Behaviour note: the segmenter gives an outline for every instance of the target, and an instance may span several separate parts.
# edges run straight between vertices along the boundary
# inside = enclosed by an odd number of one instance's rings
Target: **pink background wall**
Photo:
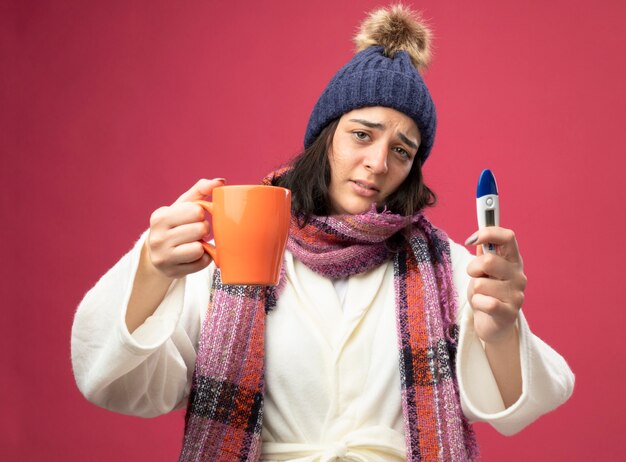
[[[366,11],[381,4],[376,1],[122,1],[90,2],[60,1],[0,2],[1,152],[1,343],[0,446],[3,460],[175,461],[182,437],[183,413],[147,420],[114,414],[85,402],[74,385],[69,356],[70,328],[75,307],[89,287],[128,249],[146,226],[152,210],[173,200],[200,177],[226,176],[231,184],[257,182],[262,175],[299,151],[309,111],[330,77],[351,55],[350,37]],[[626,8],[621,1],[414,1],[429,19],[436,34],[434,62],[426,77],[438,107],[440,131],[424,174],[441,199],[429,215],[458,241],[474,231],[474,187],[481,168],[493,168],[501,188],[502,224],[516,230],[530,280],[525,311],[534,331],[566,357],[577,375],[576,393],[566,405],[512,438],[503,437],[485,425],[477,425],[484,461],[618,460],[625,451],[624,296],[616,290],[623,286],[625,253],[624,124],[626,120],[624,19]]]

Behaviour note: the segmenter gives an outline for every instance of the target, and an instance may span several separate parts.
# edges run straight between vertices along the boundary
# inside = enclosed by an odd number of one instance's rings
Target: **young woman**
[[[280,283],[276,288],[222,285],[219,273],[198,242],[209,230],[203,210],[191,201],[207,197],[224,179],[201,180],[174,203],[153,212],[149,229],[130,252],[113,267],[85,297],[77,312],[72,335],[72,355],[77,384],[90,401],[114,411],[150,417],[187,405],[186,428],[181,460],[415,461],[424,460],[474,460],[478,455],[470,421],[487,421],[505,435],[514,433],[565,401],[573,390],[573,375],[562,357],[531,333],[521,311],[526,280],[514,232],[498,227],[483,228],[465,243],[478,246],[476,258],[433,226],[421,212],[435,201],[422,179],[421,168],[432,150],[436,123],[434,104],[418,70],[429,62],[429,30],[405,7],[372,12],[357,38],[359,51],[333,78],[314,108],[305,135],[305,151],[287,167],[267,177],[264,181],[292,190],[292,225]],[[482,243],[497,244],[498,254],[482,254]]]

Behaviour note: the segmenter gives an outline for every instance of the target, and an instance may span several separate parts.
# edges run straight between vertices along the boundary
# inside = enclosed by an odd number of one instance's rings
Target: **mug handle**
[[[204,249],[211,257],[217,266],[220,267],[219,262],[217,250],[215,246],[200,239],[200,242]],[[210,214],[214,213],[213,212],[213,203],[208,201],[200,200],[196,200],[192,202],[199,205]]]

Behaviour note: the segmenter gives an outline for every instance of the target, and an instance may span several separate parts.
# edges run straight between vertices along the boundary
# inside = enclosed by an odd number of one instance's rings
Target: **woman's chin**
[[[348,204],[338,204],[339,206],[333,207],[333,215],[357,215],[364,214],[370,211],[372,207],[378,205],[373,201],[359,201]]]

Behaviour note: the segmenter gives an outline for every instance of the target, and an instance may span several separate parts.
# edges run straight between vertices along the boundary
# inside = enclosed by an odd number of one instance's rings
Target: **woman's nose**
[[[365,167],[369,170],[374,174],[382,174],[387,172],[387,147],[380,145],[373,145],[368,152],[364,161]]]

